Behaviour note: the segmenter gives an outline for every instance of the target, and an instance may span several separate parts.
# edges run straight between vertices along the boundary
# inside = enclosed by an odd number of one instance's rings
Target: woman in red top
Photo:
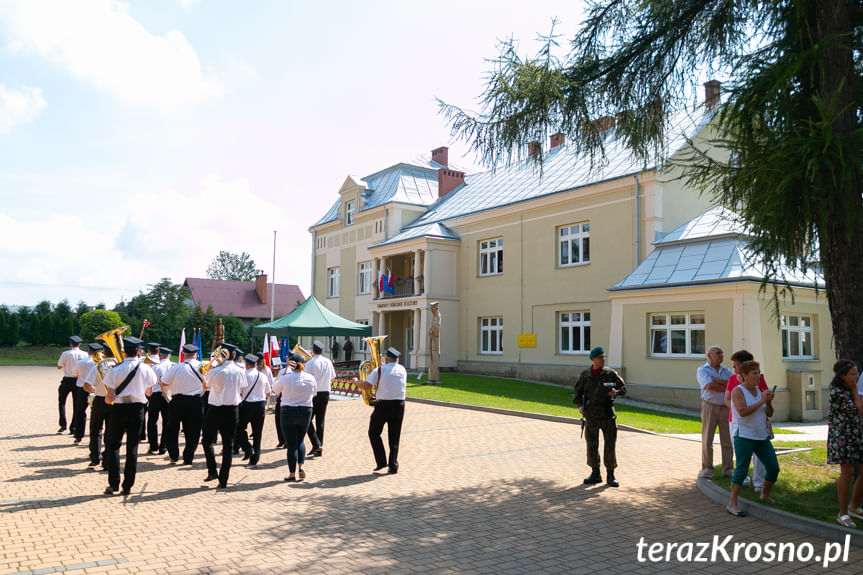
[[[725,403],[729,408],[729,422],[732,422],[731,403],[731,393],[734,388],[742,383],[742,376],[740,372],[740,367],[744,362],[754,360],[754,356],[748,350],[738,350],[731,357],[734,374],[729,378],[724,397]],[[752,455],[753,464],[753,473],[751,483],[756,491],[761,491],[765,471],[764,467],[755,454]],[[762,373],[757,388],[762,391],[767,391],[768,387]],[[747,487],[750,483],[749,477],[745,477],[743,487]],[[733,438],[734,431],[733,427],[729,430]]]

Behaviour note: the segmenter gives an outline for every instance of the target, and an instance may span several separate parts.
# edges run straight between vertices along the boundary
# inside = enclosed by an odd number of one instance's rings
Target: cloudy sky
[[[0,305],[33,305],[42,300],[113,304],[140,293],[164,276],[179,284],[187,277],[205,277],[206,266],[222,250],[250,253],[259,268],[272,275],[274,229],[277,233],[275,278],[280,283],[293,283],[309,294],[311,238],[307,228],[329,208],[347,174],[366,176],[399,161],[413,159],[440,145],[450,145],[450,162],[467,167],[477,166],[464,143],[453,141],[434,97],[474,110],[499,39],[514,36],[525,54],[535,52],[537,33],[548,33],[553,16],[560,20],[556,31],[572,35],[581,20],[580,1],[420,1],[170,0],[0,0]]]

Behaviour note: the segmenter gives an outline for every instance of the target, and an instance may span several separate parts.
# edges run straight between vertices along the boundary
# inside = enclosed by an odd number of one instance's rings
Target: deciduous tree
[[[227,251],[220,251],[218,255],[207,268],[207,277],[212,279],[246,281],[250,281],[258,275],[254,261],[245,251],[238,255]]]

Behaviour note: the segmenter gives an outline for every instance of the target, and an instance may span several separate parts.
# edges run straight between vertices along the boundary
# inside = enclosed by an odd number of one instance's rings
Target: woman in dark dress
[[[827,463],[840,465],[840,475],[837,481],[837,488],[839,507],[838,523],[847,527],[856,527],[852,517],[863,520],[863,510],[860,506],[863,499],[863,438],[863,404],[857,393],[856,383],[858,376],[858,369],[853,361],[843,359],[836,362],[833,367],[834,377],[830,385],[829,394],[827,452]],[[851,495],[850,511],[849,509],[849,488],[856,469],[857,476]]]

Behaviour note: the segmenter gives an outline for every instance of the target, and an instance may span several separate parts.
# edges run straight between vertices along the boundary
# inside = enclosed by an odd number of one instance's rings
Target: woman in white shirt
[[[298,354],[290,354],[288,364],[293,371],[288,371],[277,380],[273,387],[273,393],[281,395],[281,407],[280,420],[283,436],[286,444],[289,476],[285,477],[285,481],[291,482],[304,479],[306,475],[303,466],[305,460],[306,448],[303,441],[311,419],[313,400],[317,390],[316,379],[304,371],[305,358]]]

